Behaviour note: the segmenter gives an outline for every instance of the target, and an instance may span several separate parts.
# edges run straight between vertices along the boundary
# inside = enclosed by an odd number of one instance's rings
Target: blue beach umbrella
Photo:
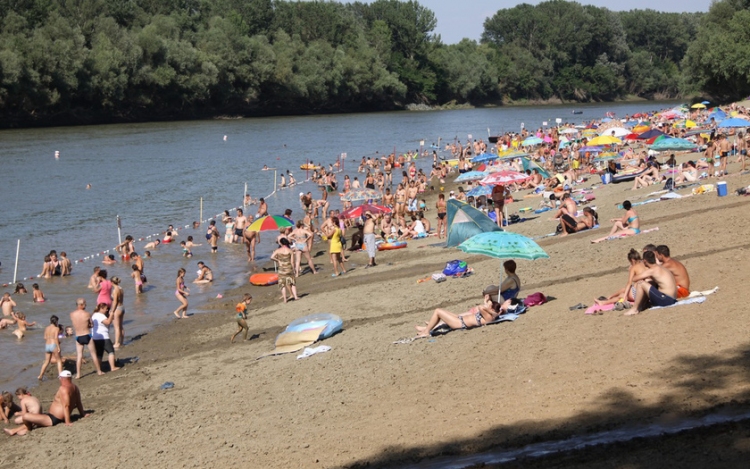
[[[550,178],[549,173],[543,168],[535,162],[530,159],[526,157],[522,157],[521,159],[523,166],[524,171],[528,170],[532,170],[536,169],[543,178]]]
[[[466,193],[466,197],[474,197],[476,198],[482,196],[487,196],[491,194],[494,186],[486,185],[488,186],[479,185]]]
[[[483,153],[476,156],[471,159],[471,163],[480,163],[494,160],[498,158],[498,156],[494,154],[484,153]]]
[[[540,138],[535,136],[531,136],[533,137],[529,137],[522,141],[521,145],[524,146],[531,146],[538,145],[542,143],[543,143],[543,139]]]
[[[724,120],[718,124],[718,128],[739,128],[750,127],[750,121],[740,118],[731,118]]]
[[[484,179],[487,175],[487,173],[479,171],[470,171],[462,174],[454,180],[455,183],[472,181]]]
[[[649,149],[659,152],[668,151],[676,151],[691,150],[696,148],[696,144],[685,139],[679,138],[664,138],[655,142]]]
[[[520,234],[506,231],[492,231],[478,234],[468,239],[459,245],[458,248],[466,253],[475,254],[480,254],[500,259],[519,259],[534,260],[544,258],[549,258],[549,255],[533,240]],[[500,280],[499,286],[502,282],[503,272],[501,267]]]

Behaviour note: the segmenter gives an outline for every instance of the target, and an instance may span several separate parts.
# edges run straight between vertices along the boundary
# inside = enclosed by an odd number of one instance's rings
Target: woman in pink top
[[[111,293],[112,289],[112,284],[107,278],[107,272],[105,269],[101,269],[98,273],[99,278],[100,276],[100,281],[94,291],[98,292],[97,305],[103,303],[110,307],[111,307],[112,303]]]

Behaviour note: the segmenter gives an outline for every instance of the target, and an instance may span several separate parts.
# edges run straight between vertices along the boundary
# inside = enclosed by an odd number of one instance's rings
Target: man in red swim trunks
[[[663,267],[670,271],[673,275],[677,284],[677,300],[690,296],[690,279],[686,267],[678,261],[670,257],[670,249],[665,245],[656,246],[655,254],[657,259]]]

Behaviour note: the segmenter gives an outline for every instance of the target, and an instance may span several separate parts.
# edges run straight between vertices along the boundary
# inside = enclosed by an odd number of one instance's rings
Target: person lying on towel
[[[495,320],[500,315],[506,313],[511,306],[517,304],[520,300],[515,299],[506,300],[501,304],[497,302],[497,296],[491,294],[491,290],[497,291],[497,286],[488,286],[483,292],[484,303],[472,308],[468,311],[459,315],[440,308],[436,309],[425,326],[415,326],[419,337],[426,337],[430,335],[430,331],[442,322],[446,324],[452,329],[469,329],[483,326]]]

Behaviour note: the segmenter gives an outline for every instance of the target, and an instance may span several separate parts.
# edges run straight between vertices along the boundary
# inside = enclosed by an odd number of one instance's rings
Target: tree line
[[[370,3],[354,2],[258,0],[0,0],[0,114],[3,126],[173,119],[228,115],[273,115],[399,109],[410,103],[441,104],[453,101],[481,104],[528,100],[611,100],[633,95],[656,99],[703,92],[728,100],[750,92],[749,0],[723,0],[712,5],[708,13],[664,13],[651,10],[620,12],[558,0],[500,10],[485,22],[482,40],[446,45],[434,32],[438,21],[432,11],[415,1],[380,0]]]

